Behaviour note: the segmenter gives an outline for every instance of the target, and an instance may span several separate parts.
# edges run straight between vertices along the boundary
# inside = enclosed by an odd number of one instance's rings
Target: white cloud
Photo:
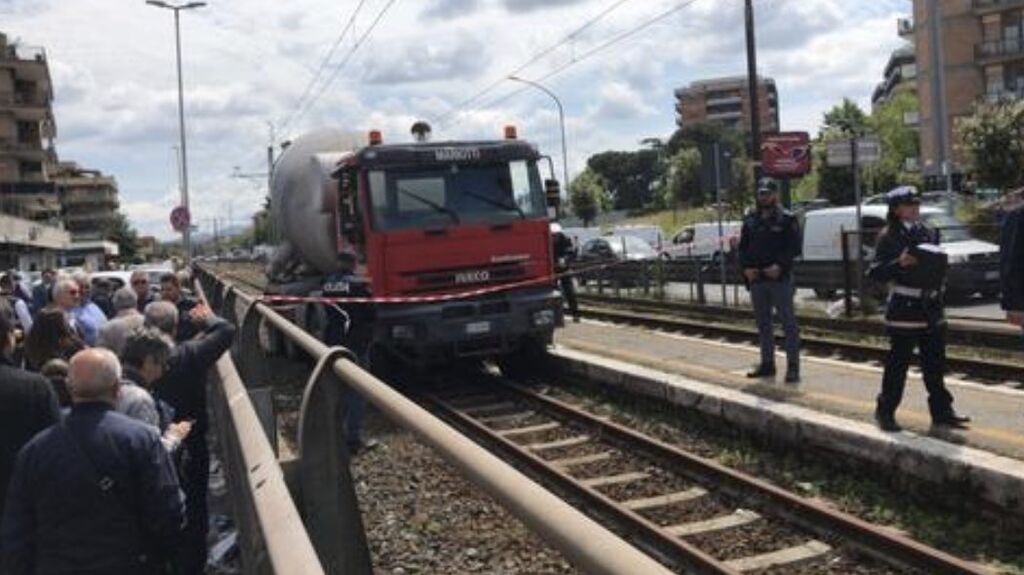
[[[263,192],[253,182],[230,178],[235,165],[250,173],[264,172],[269,120],[277,124],[282,137],[293,137],[316,127],[337,126],[351,130],[384,129],[388,141],[405,140],[413,120],[431,120],[437,138],[499,138],[503,124],[518,123],[523,134],[560,161],[560,141],[556,111],[547,96],[501,79],[533,55],[558,41],[612,4],[612,0],[399,0],[344,70],[337,67],[388,0],[369,0],[321,76],[336,78],[302,115],[281,131],[281,122],[291,115],[326,52],[348,20],[354,4],[316,0],[249,0],[242,2],[211,0],[206,8],[181,15],[193,211],[198,222],[214,217],[246,218],[259,208]],[[55,85],[59,155],[118,176],[124,207],[141,231],[171,237],[166,214],[175,203],[176,173],[171,148],[178,143],[173,24],[170,13],[146,6],[143,1],[77,0],[0,0],[0,30],[28,44],[46,46]],[[571,167],[581,169],[588,155],[610,148],[629,149],[646,136],[667,137],[674,128],[673,89],[700,78],[745,72],[742,2],[700,0],[691,7],[543,82],[564,101]],[[895,33],[895,17],[909,8],[904,0],[882,0],[868,3],[837,0],[768,0],[757,3],[760,72],[778,80],[784,128],[815,129],[822,112],[844,96],[867,100],[890,52],[900,42]],[[525,78],[539,78],[676,4],[677,0],[633,1],[621,5],[583,33],[519,72]],[[491,107],[471,108],[438,123],[453,106],[498,80],[495,88],[474,104],[502,101]],[[89,34],[82,34],[82,22],[90,22]]]

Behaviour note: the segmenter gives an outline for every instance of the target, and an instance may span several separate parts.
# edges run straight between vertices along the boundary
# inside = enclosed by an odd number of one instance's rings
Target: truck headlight
[[[533,313],[532,318],[533,327],[549,327],[555,325],[555,310],[547,309],[545,310],[541,310]]]
[[[415,326],[409,325],[395,325],[391,327],[391,338],[395,340],[412,340],[416,338],[416,331]]]

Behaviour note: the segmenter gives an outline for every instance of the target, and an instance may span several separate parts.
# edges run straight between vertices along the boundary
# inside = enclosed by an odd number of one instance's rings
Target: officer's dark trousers
[[[890,333],[891,346],[885,365],[881,392],[877,399],[877,408],[880,415],[893,416],[902,399],[909,365],[915,347],[919,348],[924,383],[928,393],[929,410],[933,419],[949,415],[952,411],[953,398],[944,384],[945,354],[945,327],[938,327],[924,333]]]
[[[771,366],[775,365],[775,345],[773,325],[773,308],[777,310],[783,325],[788,366],[794,368],[799,367],[799,349],[800,345],[799,332],[795,314],[793,301],[794,293],[792,279],[778,281],[770,281],[758,282],[751,285],[750,292],[758,327],[762,366]]]
[[[575,284],[572,276],[564,275],[559,280],[560,288],[563,296],[569,309],[571,315],[575,318],[579,316],[578,303]]]
[[[187,440],[188,458],[181,480],[181,487],[185,494],[186,504],[186,526],[181,538],[181,544],[175,565],[175,572],[181,574],[200,574],[204,572],[208,553],[207,543],[208,523],[207,497],[209,477],[209,453],[203,430],[194,430]]]

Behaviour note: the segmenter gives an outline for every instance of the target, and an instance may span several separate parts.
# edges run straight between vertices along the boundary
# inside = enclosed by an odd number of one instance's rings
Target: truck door
[[[366,241],[360,200],[358,191],[359,171],[354,167],[349,167],[339,172],[338,183],[339,188],[337,213],[337,240],[339,254],[349,254],[354,257],[357,264],[366,264]]]

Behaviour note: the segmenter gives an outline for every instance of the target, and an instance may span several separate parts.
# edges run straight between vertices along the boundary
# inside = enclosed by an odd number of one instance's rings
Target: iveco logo
[[[481,156],[481,151],[477,148],[442,148],[435,150],[435,159],[440,162],[453,161],[468,161],[479,160]]]
[[[484,283],[490,281],[490,272],[486,270],[479,270],[477,271],[463,272],[455,274],[455,284],[467,284]]]

